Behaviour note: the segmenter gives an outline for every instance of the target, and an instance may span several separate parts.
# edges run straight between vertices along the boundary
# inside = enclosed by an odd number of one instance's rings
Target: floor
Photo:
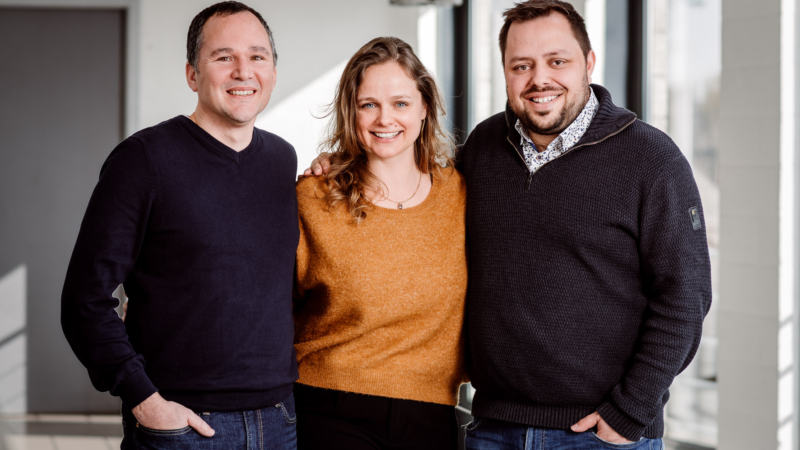
[[[0,450],[119,450],[122,437],[122,430],[119,415],[81,415],[30,414],[26,415],[8,415],[0,417]],[[666,450],[714,450],[674,442],[666,441]]]
[[[122,437],[122,429],[119,415],[66,415],[30,414],[17,416],[11,415],[3,416],[0,420],[0,450],[119,450]]]

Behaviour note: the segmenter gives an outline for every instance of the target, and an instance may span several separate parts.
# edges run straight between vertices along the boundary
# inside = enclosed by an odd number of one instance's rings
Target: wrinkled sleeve
[[[143,356],[135,351],[128,339],[125,326],[114,310],[120,302],[111,295],[125,279],[135,263],[142,245],[156,191],[155,176],[143,144],[135,138],[128,138],[115,148],[102,167],[100,177],[88,205],[68,268],[62,295],[61,323],[64,334],[77,357],[87,369],[94,387],[100,391],[109,391],[133,408],[158,390],[144,372],[145,362]]]
[[[689,164],[683,156],[679,155],[663,167],[647,193],[640,210],[640,250],[643,284],[648,302],[639,336],[638,346],[625,377],[613,389],[607,401],[598,408],[599,414],[615,431],[630,440],[638,440],[661,411],[663,399],[674,378],[688,366],[697,351],[701,337],[703,320],[711,305],[711,285],[710,266],[703,211],[698,190]]]
[[[297,312],[304,308],[309,294],[309,277],[311,269],[312,259],[312,250],[310,246],[309,239],[311,239],[309,227],[310,223],[313,219],[309,217],[312,213],[315,203],[315,196],[316,192],[313,186],[316,185],[318,180],[308,180],[304,179],[297,183],[296,191],[298,202],[298,223],[300,232],[296,256],[295,279],[294,290],[293,294],[294,300],[294,311]]]

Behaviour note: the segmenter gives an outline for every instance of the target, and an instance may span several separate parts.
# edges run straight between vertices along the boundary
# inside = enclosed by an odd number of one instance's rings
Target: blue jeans
[[[296,450],[296,418],[294,398],[291,396],[286,400],[274,406],[252,411],[197,413],[215,432],[214,437],[203,437],[190,427],[173,430],[152,430],[138,424],[130,409],[124,405],[122,409],[124,436],[120,450],[226,450],[230,449],[243,450]]]
[[[483,418],[474,418],[472,422],[466,426],[466,433],[465,446],[466,450],[599,450],[613,449],[664,450],[663,441],[659,439],[651,439],[643,438],[637,442],[625,444],[615,444],[604,441],[591,431],[577,433],[567,430],[537,428],[513,423]]]

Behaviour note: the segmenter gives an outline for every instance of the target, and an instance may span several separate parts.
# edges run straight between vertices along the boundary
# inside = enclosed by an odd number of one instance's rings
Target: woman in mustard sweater
[[[300,449],[456,449],[457,427],[454,408],[464,371],[464,334],[462,330],[467,282],[465,238],[465,186],[462,178],[449,163],[450,141],[442,128],[443,102],[433,79],[406,43],[396,38],[377,38],[360,49],[350,60],[340,80],[331,111],[328,146],[332,171],[327,176],[305,178],[297,184],[301,238],[297,253],[296,348],[300,377],[295,387],[298,420],[298,445]]]

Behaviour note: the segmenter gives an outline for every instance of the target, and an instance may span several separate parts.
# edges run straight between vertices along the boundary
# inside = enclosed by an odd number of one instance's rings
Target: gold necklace
[[[403,208],[403,203],[407,202],[413,198],[416,194],[421,184],[422,174],[422,172],[420,172],[420,176],[418,182],[418,184],[414,192],[411,197],[408,198],[408,199],[401,202],[397,202],[392,200],[385,196],[384,195],[384,199],[390,202],[398,204],[397,205],[398,209],[402,210]]]

